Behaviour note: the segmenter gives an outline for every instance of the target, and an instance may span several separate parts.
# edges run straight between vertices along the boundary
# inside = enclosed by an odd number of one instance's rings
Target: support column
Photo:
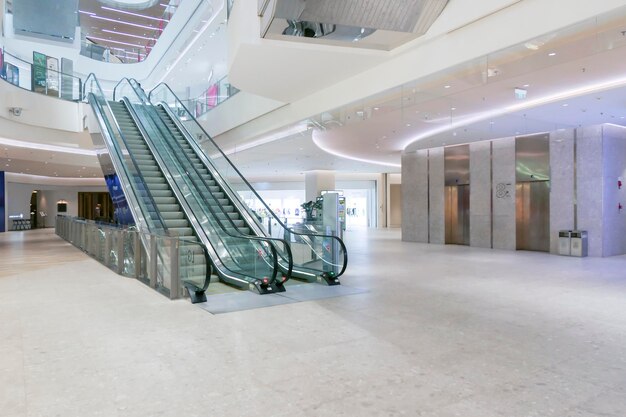
[[[305,172],[305,201],[314,201],[320,195],[321,191],[331,190],[335,189],[335,171],[314,170],[316,171],[311,171]]]
[[[1,233],[6,231],[7,221],[6,198],[6,190],[5,175],[4,171],[0,171],[0,233]]]

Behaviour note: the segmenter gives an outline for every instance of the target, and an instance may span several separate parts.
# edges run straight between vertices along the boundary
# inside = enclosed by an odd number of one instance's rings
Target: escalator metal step
[[[164,219],[164,222],[168,229],[175,228],[188,228],[189,226],[189,222],[185,219]]]
[[[153,197],[157,205],[164,204],[176,204],[176,198],[174,197]]]
[[[193,229],[188,227],[183,227],[181,228],[172,228],[168,229],[168,233],[169,231],[172,236],[189,236],[193,235]]]

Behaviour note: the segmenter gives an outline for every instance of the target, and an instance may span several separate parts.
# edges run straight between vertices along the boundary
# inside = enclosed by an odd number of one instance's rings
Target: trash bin
[[[558,241],[558,255],[571,256],[571,230],[560,230],[558,236],[559,236]]]
[[[571,256],[582,257],[586,257],[588,252],[588,240],[587,231],[582,231],[576,230],[571,232]]]

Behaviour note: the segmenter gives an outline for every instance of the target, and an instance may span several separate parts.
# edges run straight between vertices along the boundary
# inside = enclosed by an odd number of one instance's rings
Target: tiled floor
[[[535,253],[519,253],[402,243],[397,231],[352,231],[347,238],[351,264],[342,282],[369,292],[348,296],[212,316],[186,301],[171,302],[135,280],[119,277],[47,231],[10,232],[0,235],[0,413],[1,417],[176,416],[334,416],[593,417],[626,415],[626,258],[574,259]]]

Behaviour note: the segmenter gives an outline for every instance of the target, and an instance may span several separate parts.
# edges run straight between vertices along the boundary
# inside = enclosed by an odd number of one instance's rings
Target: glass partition
[[[44,67],[37,66],[19,58],[3,50],[1,60],[2,64],[0,70],[0,78],[14,85],[23,89],[70,101],[77,101],[81,100],[82,94],[82,82],[80,78]],[[45,71],[46,76],[42,78],[36,86],[33,80],[33,72],[39,71]]]
[[[121,275],[138,279],[172,299],[182,298],[185,294],[185,288],[202,288],[211,272],[205,250],[200,243],[181,238],[150,234],[133,228],[121,228],[110,225],[106,225],[67,216],[57,216],[55,226],[57,235],[93,257],[107,267]],[[155,257],[150,254],[160,254]]]
[[[118,99],[122,97],[145,131],[143,135],[147,144],[159,162],[161,168],[173,182],[181,195],[184,195],[184,203],[187,207],[186,214],[195,225],[195,229],[201,239],[206,239],[207,244],[213,248],[214,258],[218,262],[216,268],[224,280],[238,286],[247,286],[249,282],[256,286],[258,282],[270,289],[275,282],[278,287],[289,277],[291,270],[291,257],[287,244],[279,239],[244,235],[226,212],[222,211],[223,202],[211,192],[213,185],[197,172],[189,155],[180,145],[171,131],[155,111],[154,105],[146,104],[147,98],[135,80],[123,80],[115,89],[114,97]],[[278,266],[277,249],[285,255],[281,274]]]
[[[288,243],[298,240],[308,248],[314,256],[315,262],[306,261],[298,264],[294,262],[294,273],[298,272],[303,279],[313,280],[326,273],[325,269],[318,268],[323,264],[338,265],[336,276],[343,274],[347,265],[347,253],[343,241],[336,236],[320,234],[309,230],[291,229],[275,214],[219,147],[206,132],[181,101],[166,84],[161,84],[150,92],[149,99],[152,104],[162,106],[181,130],[182,134],[220,187],[232,202],[237,205],[242,215],[250,226],[256,229],[256,233],[260,236],[272,236],[272,232],[266,229],[260,220],[260,216],[255,209],[263,208],[265,212],[273,218],[272,223],[276,223],[281,230],[281,236],[290,236]],[[329,252],[332,259],[328,258],[329,254],[322,249],[329,247],[326,242],[332,242],[341,250]],[[236,190],[246,196],[245,203],[240,197]],[[237,187],[232,187],[235,182]]]
[[[188,100],[186,104],[186,107],[191,110],[195,117],[198,117],[206,113],[225,101],[240,91],[240,90],[230,84],[227,75],[217,82],[211,85],[197,98]]]

